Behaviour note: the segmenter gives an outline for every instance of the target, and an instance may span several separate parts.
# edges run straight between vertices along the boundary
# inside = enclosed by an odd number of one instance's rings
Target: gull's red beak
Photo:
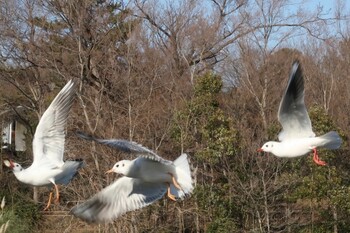
[[[14,164],[12,160],[11,159],[7,159],[3,161],[5,165],[6,166],[12,169],[14,168]]]
[[[263,152],[265,151],[261,148],[260,148],[256,151],[259,152]]]

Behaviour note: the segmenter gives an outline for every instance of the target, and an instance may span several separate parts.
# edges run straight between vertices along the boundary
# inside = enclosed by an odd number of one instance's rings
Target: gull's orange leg
[[[45,207],[43,211],[45,211],[50,207],[52,199],[53,193],[54,192],[50,192],[49,199],[46,207]]]
[[[171,184],[167,183],[168,184],[168,188],[167,193],[168,196],[171,200],[176,201],[176,199],[174,195],[172,193],[171,195],[170,189],[170,185]]]
[[[58,185],[54,184],[55,189],[56,193],[55,203],[57,203],[55,204],[59,203],[59,196],[60,198],[59,193]]]
[[[319,159],[316,148],[313,149],[314,154],[313,155],[313,159],[315,163],[321,166],[325,166],[326,164],[325,162]]]
[[[172,177],[172,181],[174,185],[177,189],[182,190],[181,186],[180,186],[173,175],[172,173],[171,175],[170,171],[168,174]]]

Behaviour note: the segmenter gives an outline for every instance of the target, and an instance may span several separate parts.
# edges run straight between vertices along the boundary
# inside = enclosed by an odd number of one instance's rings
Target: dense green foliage
[[[3,192],[0,192],[1,197],[5,196],[6,203],[5,206],[0,213],[1,214],[0,221],[0,226],[8,221],[9,221],[8,228],[6,232],[16,233],[29,232],[35,232],[40,221],[41,216],[38,205],[34,203],[29,201],[21,195],[13,195],[7,194]]]
[[[236,230],[235,220],[236,210],[230,194],[230,186],[226,176],[224,175],[225,169],[221,166],[223,162],[229,163],[237,153],[239,142],[239,136],[238,132],[234,127],[234,123],[233,119],[226,115],[220,107],[218,100],[221,92],[222,82],[220,77],[212,73],[207,73],[196,78],[196,83],[194,87],[194,94],[190,101],[186,103],[186,107],[175,114],[176,118],[174,121],[173,136],[178,141],[182,138],[181,135],[185,135],[189,140],[186,142],[195,142],[198,146],[195,153],[193,154],[195,159],[194,163],[202,169],[208,170],[212,177],[207,177],[207,174],[198,174],[196,189],[194,195],[198,204],[200,216],[210,219],[210,223],[205,227],[207,232],[227,232],[227,229]],[[182,128],[180,123],[184,123],[183,118],[192,123],[186,128]]]

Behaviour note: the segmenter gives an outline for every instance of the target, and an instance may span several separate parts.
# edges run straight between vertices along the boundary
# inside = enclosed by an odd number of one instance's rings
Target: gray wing
[[[75,160],[73,160],[65,161],[64,165],[61,167],[62,171],[61,173],[56,176],[55,175],[55,180],[56,184],[61,184],[68,185],[68,184],[78,172],[78,170],[82,168],[85,164],[83,160],[79,159]]]
[[[65,139],[65,126],[67,121],[68,115],[73,103],[75,93],[75,89],[77,84],[74,81],[70,80],[57,95],[42,116],[36,129],[33,141],[33,164],[41,164],[44,160],[48,160],[52,163],[60,167],[63,163],[63,158]]]
[[[128,211],[132,211],[146,206],[151,204],[162,197],[167,190],[166,184],[162,183],[149,183],[138,179],[126,177],[122,177],[116,181],[111,185],[107,187],[85,202],[72,208],[70,213],[79,218],[87,222],[94,223],[108,222],[112,221]]]
[[[293,64],[287,87],[280,104],[278,114],[278,118],[283,128],[279,135],[279,140],[282,141],[286,139],[294,138],[307,137],[314,137],[315,135],[312,130],[312,126],[304,101],[304,80],[302,72],[300,65],[298,61]]]
[[[119,139],[103,139],[95,138],[94,136],[86,134],[80,131],[79,130],[76,134],[81,138],[85,139],[86,140],[95,141],[101,144],[103,144],[119,150],[126,153],[136,154],[139,156],[152,160],[168,165],[173,163],[171,161],[164,159],[149,149],[135,142]]]

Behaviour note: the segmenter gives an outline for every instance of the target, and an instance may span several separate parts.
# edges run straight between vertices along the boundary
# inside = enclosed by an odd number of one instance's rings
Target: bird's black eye
[[[119,164],[117,164],[116,167],[119,167]]]
[[[265,146],[268,147],[268,145]]]
[[[16,167],[19,167],[18,163],[17,165],[16,163]]]

